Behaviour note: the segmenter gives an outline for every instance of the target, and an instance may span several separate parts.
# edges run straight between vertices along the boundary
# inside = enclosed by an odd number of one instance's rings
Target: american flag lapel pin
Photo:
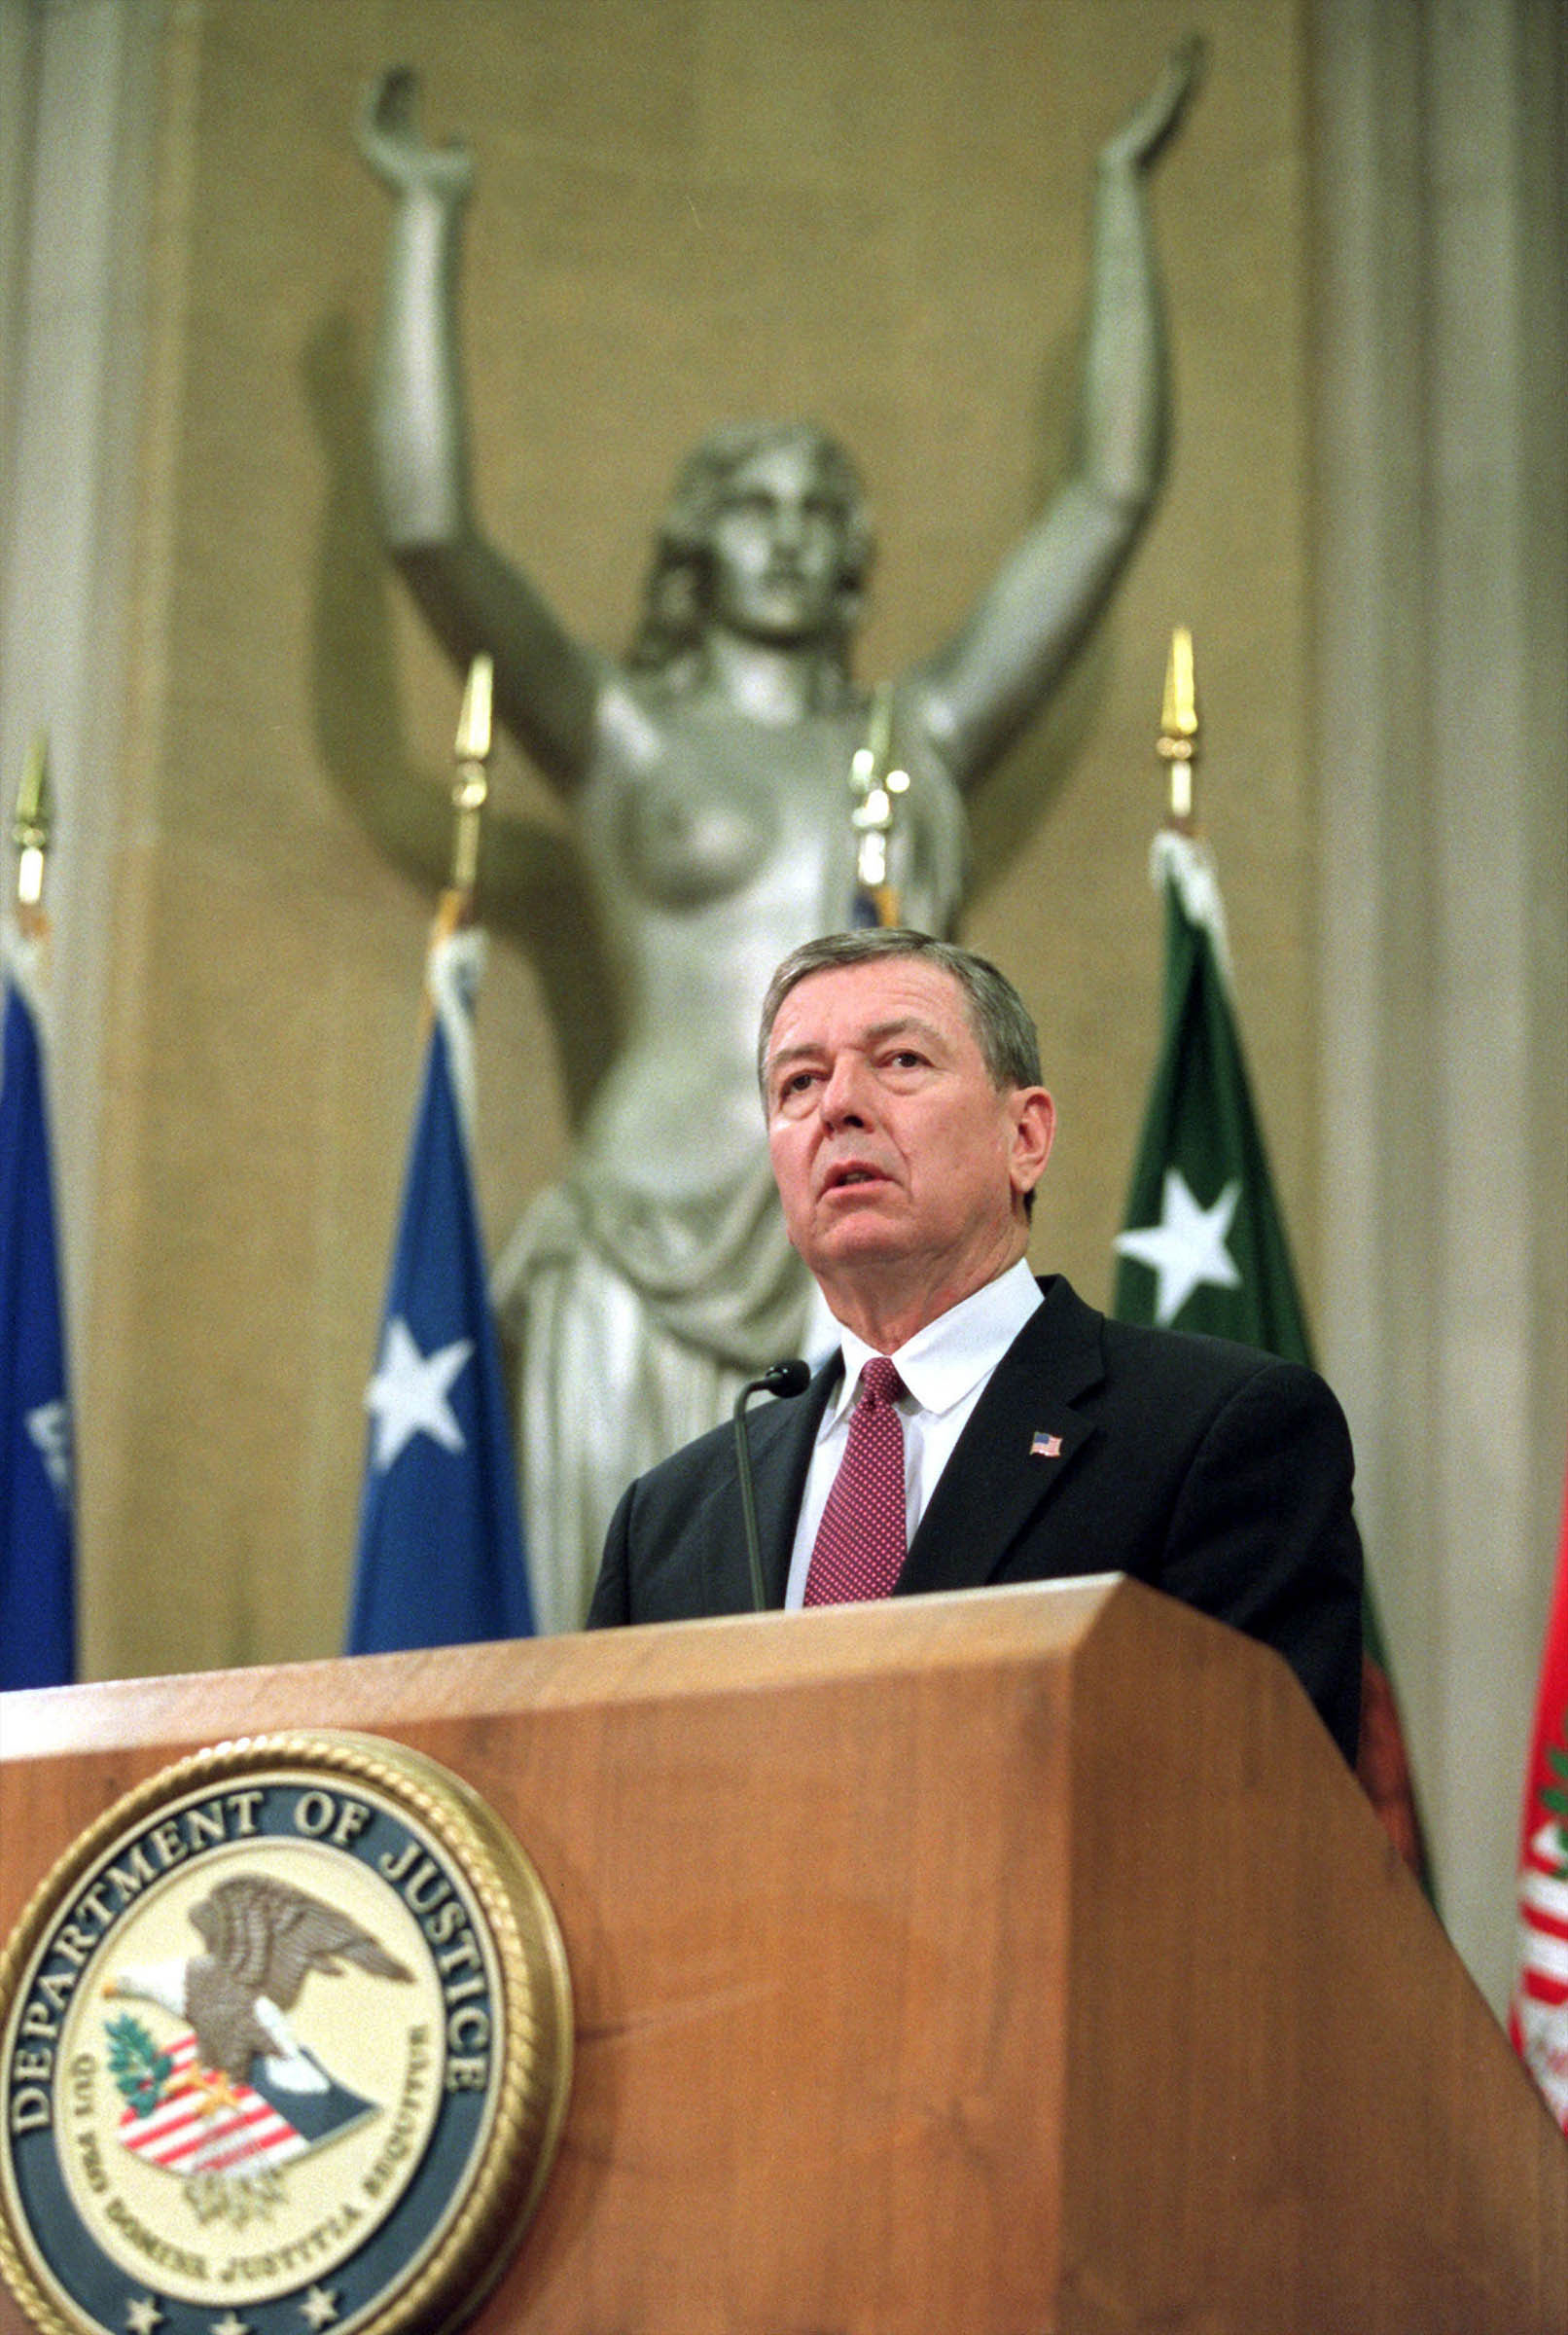
[[[1060,1435],[1038,1430],[1033,1435],[1030,1447],[1030,1457],[1054,1460],[1062,1455],[1062,1439]]]

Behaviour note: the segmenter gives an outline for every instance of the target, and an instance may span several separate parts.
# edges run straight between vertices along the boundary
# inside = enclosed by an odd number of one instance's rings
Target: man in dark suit
[[[1059,1275],[1036,1282],[1024,1263],[1033,1192],[1050,1153],[1054,1124],[1032,1024],[1013,987],[980,957],[922,935],[878,932],[834,936],[800,949],[780,967],[765,1002],[759,1061],[772,1160],[788,1231],[840,1328],[840,1346],[799,1401],[774,1403],[754,1418],[752,1443],[766,1598],[788,1606],[1121,1570],[1257,1637],[1289,1660],[1347,1759],[1355,1758],[1360,1696],[1361,1553],[1352,1516],[1350,1439],[1335,1397],[1313,1372],[1237,1345],[1111,1322],[1083,1303]],[[612,1521],[589,1627],[748,1611],[753,1602],[733,1437],[723,1427],[632,1484]]]

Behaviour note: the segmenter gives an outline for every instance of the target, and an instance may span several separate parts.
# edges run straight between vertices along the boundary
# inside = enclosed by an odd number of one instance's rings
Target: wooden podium
[[[410,1742],[466,1777],[524,1844],[559,1917],[576,1994],[577,2073],[561,2150],[536,2218],[474,2328],[542,2335],[1115,2335],[1136,2329],[1257,2335],[1557,2335],[1568,2326],[1568,2148],[1282,1662],[1153,1593],[1109,1576],[1090,1581],[515,1644],[41,1692],[0,1699],[0,1925],[6,1933],[53,1859],[126,1787],[195,1747],[279,1728],[352,1727]]]

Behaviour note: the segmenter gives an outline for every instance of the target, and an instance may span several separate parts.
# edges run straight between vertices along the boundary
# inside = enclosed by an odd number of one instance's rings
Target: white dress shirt
[[[897,1404],[904,1431],[908,1538],[911,1543],[936,1485],[993,1371],[1043,1299],[1025,1259],[1020,1261],[924,1327],[890,1356],[907,1390]],[[824,1415],[809,1467],[795,1537],[785,1596],[786,1610],[802,1607],[810,1558],[826,1503],[847,1443],[849,1416],[859,1396],[861,1372],[875,1351],[847,1328],[840,1330],[844,1374]]]

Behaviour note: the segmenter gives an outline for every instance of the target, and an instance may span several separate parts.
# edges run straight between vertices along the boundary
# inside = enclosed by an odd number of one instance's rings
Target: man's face
[[[836,609],[844,554],[845,517],[841,502],[823,480],[816,450],[805,440],[782,439],[754,454],[732,475],[713,525],[709,614],[724,626],[747,637],[784,644],[818,638],[830,628]]]
[[[1021,1201],[1044,1168],[1053,1126],[1051,1098],[1039,1087],[999,1091],[992,1085],[959,988],[949,974],[917,958],[891,958],[809,975],[786,995],[770,1034],[766,1077],[769,1148],[790,1239],[842,1319],[851,1318],[840,1299],[874,1290],[906,1296],[930,1319],[1022,1256],[1028,1239]]]

